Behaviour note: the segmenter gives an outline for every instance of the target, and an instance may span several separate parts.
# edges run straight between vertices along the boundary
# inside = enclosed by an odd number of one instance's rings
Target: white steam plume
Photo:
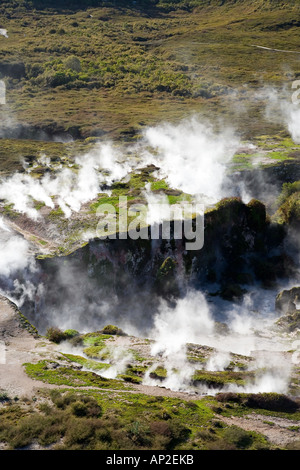
[[[214,323],[210,315],[209,309],[205,299],[202,293],[190,291],[185,298],[179,299],[174,309],[170,307],[163,300],[162,302],[159,311],[154,320],[154,326],[150,336],[154,338],[155,342],[151,349],[151,354],[157,357],[158,361],[148,372],[145,377],[144,384],[152,384],[156,383],[150,378],[150,374],[154,368],[162,362],[167,371],[167,377],[164,381],[164,386],[173,390],[185,390],[189,389],[189,385],[194,369],[188,362],[186,356],[188,342],[205,344],[207,337],[213,333]]]
[[[0,182],[0,198],[14,205],[14,209],[20,213],[24,213],[29,217],[35,220],[39,217],[38,211],[34,207],[34,200],[42,202],[47,206],[51,208],[55,207],[53,198],[56,198],[57,203],[64,212],[66,217],[70,217],[73,212],[78,212],[83,204],[95,198],[101,190],[101,185],[106,184],[110,184],[116,180],[120,180],[127,175],[130,169],[130,164],[118,161],[121,156],[109,143],[98,147],[93,151],[81,157],[76,158],[75,162],[79,168],[77,172],[75,169],[67,168],[54,170],[52,175],[46,174],[41,179],[34,179],[31,175],[29,169],[25,174],[17,173],[5,179]],[[49,167],[50,162],[44,158],[44,165]]]
[[[292,92],[288,92],[287,90],[283,90],[280,94],[278,90],[271,88],[266,88],[258,95],[262,98],[265,98],[267,101],[266,110],[266,114],[267,118],[277,123],[282,124],[286,127],[290,134],[292,139],[296,144],[300,144],[300,108],[299,104],[293,103],[292,98]]]
[[[107,369],[100,372],[100,375],[106,378],[114,379],[120,374],[125,372],[128,364],[133,361],[133,355],[129,351],[125,350],[121,347],[116,346],[112,346],[107,348],[110,357],[109,362],[112,365]],[[102,351],[105,352],[105,349]]]
[[[205,367],[207,371],[223,371],[227,368],[231,361],[231,357],[229,352],[225,351],[217,351],[211,355],[208,360]]]
[[[4,230],[0,228],[0,275],[8,277],[14,274],[16,271],[25,269],[29,264],[31,259],[30,248],[28,243],[25,239],[18,235],[10,233],[5,226]]]
[[[215,202],[222,196],[221,188],[226,169],[226,164],[230,161],[238,147],[239,141],[231,129],[225,129],[220,133],[215,132],[212,125],[207,122],[200,122],[197,118],[183,121],[177,125],[166,124],[147,129],[145,133],[145,145],[153,147],[154,151],[148,150],[144,152],[144,158],[157,165],[162,171],[170,186],[190,194],[199,194],[207,196]]]
[[[0,28],[0,35],[5,36],[3,37],[8,38],[7,30],[3,28]]]

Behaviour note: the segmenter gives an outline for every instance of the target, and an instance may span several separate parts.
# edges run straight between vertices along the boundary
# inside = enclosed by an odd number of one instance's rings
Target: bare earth
[[[11,396],[33,396],[39,387],[45,387],[44,383],[32,380],[25,373],[22,364],[26,362],[35,362],[47,356],[53,356],[55,346],[46,340],[37,339],[25,329],[21,327],[19,317],[13,303],[4,297],[0,295],[0,344],[1,348],[0,363],[0,390],[4,390]]]

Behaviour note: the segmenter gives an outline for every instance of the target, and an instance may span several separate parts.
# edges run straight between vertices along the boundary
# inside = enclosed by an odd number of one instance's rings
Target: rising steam
[[[271,121],[273,121],[283,125],[287,129],[290,134],[292,139],[296,144],[300,144],[300,109],[299,105],[293,102],[293,96],[292,91],[286,89],[279,91],[273,88],[266,88],[260,93],[260,97],[266,99],[266,117]]]
[[[145,133],[145,145],[152,147],[154,151],[144,151],[144,157],[159,167],[171,187],[176,188],[193,195],[203,195],[211,199],[215,202],[222,197],[221,187],[226,171],[226,166],[232,158],[238,147],[239,141],[231,129],[223,129],[222,132],[217,133],[210,122],[202,122],[196,118],[183,121],[177,125],[166,124],[147,129]]]
[[[60,207],[67,219],[75,212],[79,212],[84,204],[96,198],[100,192],[110,194],[109,186],[114,182],[127,178],[130,172],[148,163],[155,164],[159,169],[159,177],[165,179],[171,187],[202,198],[211,204],[225,196],[223,184],[227,166],[239,146],[239,140],[231,129],[224,129],[218,133],[210,123],[194,118],[182,122],[177,125],[166,124],[147,129],[141,142],[132,149],[139,156],[136,160],[128,158],[128,152],[123,148],[117,148],[111,144],[98,144],[93,151],[75,159],[74,163],[67,167],[53,166],[48,156],[41,156],[37,163],[52,170],[37,180],[32,176],[32,168],[24,166],[24,172],[0,179],[0,198],[13,206],[16,211],[36,221],[41,217],[35,206],[36,200],[51,209]],[[227,390],[252,391],[275,391],[286,392],[291,371],[289,363],[281,353],[287,350],[287,345],[283,345],[275,338],[262,335],[268,318],[261,323],[258,316],[253,316],[253,305],[246,296],[242,304],[233,308],[225,317],[231,334],[220,338],[215,329],[214,316],[203,292],[189,291],[185,297],[178,300],[171,306],[163,300],[159,303],[149,335],[154,341],[151,352],[155,360],[152,367],[145,376],[144,384],[158,384],[150,375],[161,364],[168,373],[163,385],[173,390],[191,391],[191,381],[196,367],[187,358],[189,342],[216,348],[203,366],[203,370],[224,371],[230,364],[231,352],[254,356],[253,368],[262,371],[253,382],[241,387],[230,385]],[[60,307],[60,327],[82,329],[82,317],[86,316],[87,328],[92,328],[92,314],[96,309],[102,320],[109,320],[115,299],[100,298],[102,293],[99,287],[99,302],[96,306],[91,302],[87,305],[80,288],[74,285],[80,278],[76,272],[62,265],[58,280],[66,300]],[[21,282],[15,278],[15,272],[33,265],[29,243],[11,230],[0,217],[0,276],[11,279],[15,293],[21,304],[26,298],[33,299],[35,286],[29,281]],[[285,123],[295,142],[300,142],[300,111],[295,109],[292,103],[281,100],[276,92],[268,92],[267,114],[274,116],[276,107],[278,119]],[[150,223],[160,223],[167,216],[158,210],[159,204],[167,202],[165,196],[155,195],[146,186],[144,195],[148,201],[150,212]],[[123,372],[132,357],[117,348],[112,356],[112,366],[101,375],[112,378]],[[136,327],[136,313],[123,320],[133,331]],[[258,353],[266,347],[271,348],[271,355]],[[56,318],[55,313],[51,312],[50,318]],[[208,392],[204,386],[199,392]],[[280,352],[278,357],[274,351]]]

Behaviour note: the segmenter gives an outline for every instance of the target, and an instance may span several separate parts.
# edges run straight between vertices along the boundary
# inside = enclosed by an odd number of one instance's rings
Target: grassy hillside
[[[299,41],[299,2],[257,1],[250,2],[214,1],[104,2],[92,1],[78,2],[55,2],[32,1],[3,1],[0,7],[0,27],[7,29],[9,38],[0,35],[0,77],[4,78],[7,88],[7,103],[5,117],[9,116],[9,124],[27,124],[50,132],[68,131],[73,137],[102,136],[128,138],[138,135],[146,125],[151,125],[163,120],[176,121],[194,112],[200,112],[209,117],[220,115],[232,122],[249,135],[277,131],[278,125],[265,121],[262,105],[253,99],[253,92],[266,84],[278,87],[289,87],[292,81],[299,76],[299,54],[269,51],[254,47],[258,45],[297,52]],[[246,111],[241,120],[241,107]],[[55,10],[49,9],[50,3]]]

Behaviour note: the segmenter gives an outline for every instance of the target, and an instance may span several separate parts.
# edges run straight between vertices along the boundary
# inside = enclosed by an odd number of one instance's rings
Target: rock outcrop
[[[215,294],[229,300],[236,300],[242,297],[248,287],[258,282],[265,287],[273,286],[281,277],[290,276],[294,268],[293,261],[285,254],[283,241],[286,235],[285,228],[268,220],[264,204],[254,199],[245,205],[239,198],[226,198],[219,202],[216,207],[205,214],[204,247],[197,251],[186,251],[186,238],[176,239],[172,235],[175,228],[171,226],[171,240],[129,239],[92,240],[84,246],[67,256],[37,260],[39,269],[29,279],[34,285],[43,284],[43,295],[24,305],[23,312],[42,330],[57,316],[80,315],[80,325],[84,324],[88,327],[90,321],[94,324],[92,318],[101,316],[109,304],[109,315],[118,323],[119,318],[128,315],[145,325],[163,298],[170,302],[177,297],[184,296],[189,289],[215,291],[217,284],[220,290]]]
[[[300,303],[300,287],[294,287],[291,289],[282,291],[277,295],[275,303],[275,307],[277,311],[285,314],[293,312],[297,309],[297,303]]]

